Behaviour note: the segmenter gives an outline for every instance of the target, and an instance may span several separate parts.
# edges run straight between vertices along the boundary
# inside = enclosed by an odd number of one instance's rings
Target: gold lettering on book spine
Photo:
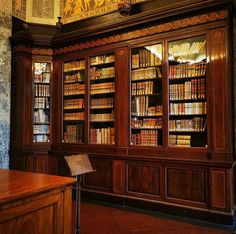
[[[68,52],[74,52],[80,50],[97,47],[106,45],[127,40],[143,37],[174,30],[188,27],[218,20],[226,19],[228,16],[228,11],[226,10],[221,10],[221,11],[209,13],[210,14],[205,14],[188,18],[167,23],[161,25],[153,26],[125,33],[119,34],[112,36],[101,38],[94,41],[94,40],[89,41],[80,43],[79,44],[71,45],[68,48],[67,46],[63,48],[55,49],[54,52],[55,55],[62,54],[64,54]]]

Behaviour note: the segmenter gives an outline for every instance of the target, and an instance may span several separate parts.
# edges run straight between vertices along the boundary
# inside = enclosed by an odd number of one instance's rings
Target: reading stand
[[[76,154],[78,155],[64,156],[64,157],[70,169],[71,173],[72,176],[76,176],[76,188],[75,186],[76,194],[76,208],[75,227],[75,234],[79,234],[80,232],[80,205],[81,201],[80,197],[81,183],[81,175],[94,171],[89,160],[89,158],[87,154]]]

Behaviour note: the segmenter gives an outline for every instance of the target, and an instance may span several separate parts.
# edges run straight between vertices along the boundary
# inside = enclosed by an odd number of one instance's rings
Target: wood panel
[[[116,122],[116,131],[119,131],[119,134],[116,134],[116,140],[117,146],[127,146],[128,144],[128,138],[127,138],[129,126],[128,124],[128,120],[127,116],[128,116],[129,85],[129,76],[128,67],[129,51],[127,47],[125,48],[120,48],[116,50],[116,74],[117,78],[116,87],[116,91],[117,95],[115,97]]]
[[[52,146],[53,144],[55,149],[55,145],[60,143],[62,139],[63,129],[62,130],[61,119],[61,115],[57,113],[62,113],[62,84],[61,80],[62,74],[62,62],[58,60],[57,60],[53,62],[53,78],[51,82],[51,91],[52,89],[51,96],[51,120],[52,138],[51,136]]]
[[[227,39],[226,28],[217,28],[210,31],[210,37],[209,41],[210,51],[210,83],[207,84],[211,87],[209,98],[211,104],[208,108],[210,109],[211,121],[210,121],[212,149],[214,151],[224,151],[229,150],[229,139],[228,130],[229,128],[228,115],[227,86],[228,82],[227,59]]]
[[[124,192],[124,162],[121,160],[114,160],[113,163],[113,192],[117,194],[123,194]]]
[[[113,185],[112,184],[112,160],[108,159],[98,158],[94,158],[90,157],[91,164],[95,172],[91,173],[85,175],[84,180],[84,187],[96,188],[99,190],[106,191],[110,191],[111,193]]]
[[[224,171],[214,170],[211,172],[212,180],[212,206],[215,208],[219,208],[224,209],[226,206],[226,175]]]
[[[31,145],[32,141],[32,132],[33,132],[32,128],[32,124],[28,124],[33,122],[32,113],[32,94],[33,96],[32,87],[32,61],[27,59],[27,60],[24,61],[23,71],[22,77],[25,79],[22,81],[24,84],[23,100],[20,100],[24,102],[22,104],[23,118],[24,120],[22,124],[23,124],[23,145]],[[31,111],[28,110],[30,109]]]
[[[136,195],[151,195],[160,196],[160,167],[153,165],[135,163],[130,162],[126,164],[126,171],[127,175],[126,180],[127,186],[126,184],[127,193],[136,193]]]
[[[60,220],[55,220],[55,218],[60,218],[57,212],[55,215],[55,211],[57,211],[62,201],[57,200],[57,204],[55,206],[55,199],[52,204],[47,204],[37,200],[37,204],[34,204],[35,202],[19,207],[7,210],[3,215],[8,219],[0,224],[0,234],[11,233],[17,234],[24,233],[29,233],[34,234],[41,233],[48,234],[59,233],[59,227],[57,227],[58,223],[56,222],[62,222],[61,218]],[[10,215],[11,212],[15,213],[15,217]],[[28,212],[24,212],[24,210],[27,211]]]
[[[73,178],[69,178],[39,174],[34,173],[5,170],[1,170],[0,183],[1,181],[0,196],[0,234],[12,233],[17,234],[27,233],[36,234],[40,233],[51,234],[67,234],[72,232],[71,226],[72,222],[71,218],[72,210],[72,185],[76,180]]]
[[[24,157],[25,159],[25,170],[31,172],[43,173],[50,174],[57,174],[57,169],[58,165],[57,160],[56,158],[52,156],[48,156],[47,154],[38,154],[38,153],[35,155],[29,155]]]
[[[11,122],[16,123],[11,126],[11,139],[14,146],[21,149],[27,149],[32,142],[32,124],[28,124],[32,122],[32,101],[31,103],[32,95],[32,61],[30,57],[28,58],[17,58],[13,60],[13,67],[12,67],[14,71],[12,75],[12,94],[11,103],[12,107],[11,118]]]
[[[234,168],[227,169],[219,168],[211,168],[210,173],[211,193],[211,206],[213,209],[220,210],[222,211],[227,210],[232,213],[232,208],[234,205],[234,179],[233,181]]]
[[[180,199],[194,202],[207,203],[207,190],[208,186],[207,181],[207,175],[206,171],[201,169],[197,170],[193,169],[186,169],[166,167],[166,197],[169,198]]]

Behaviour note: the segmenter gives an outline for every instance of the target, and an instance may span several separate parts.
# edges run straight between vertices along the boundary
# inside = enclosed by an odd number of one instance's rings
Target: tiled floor
[[[215,225],[207,223],[203,223],[198,221],[194,221],[187,219],[183,219],[171,216],[163,215],[154,215],[148,214],[144,212],[131,210],[126,208],[117,208],[110,206],[100,205],[91,203],[83,202],[81,205],[81,234],[225,234],[236,233],[232,229],[228,227]]]

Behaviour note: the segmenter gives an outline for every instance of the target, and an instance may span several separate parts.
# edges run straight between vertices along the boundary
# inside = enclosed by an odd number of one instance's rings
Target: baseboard
[[[159,214],[166,215],[173,215],[177,217],[181,217],[188,218],[201,221],[208,222],[220,225],[224,225],[234,227],[235,219],[234,214],[223,212],[212,211],[212,210],[195,208],[191,207],[181,206],[177,204],[166,203],[148,200],[141,199],[133,197],[123,196],[106,193],[103,193],[86,190],[83,190],[81,193],[82,200],[90,200],[90,201],[122,207],[142,210],[145,212],[150,212],[155,215]]]

